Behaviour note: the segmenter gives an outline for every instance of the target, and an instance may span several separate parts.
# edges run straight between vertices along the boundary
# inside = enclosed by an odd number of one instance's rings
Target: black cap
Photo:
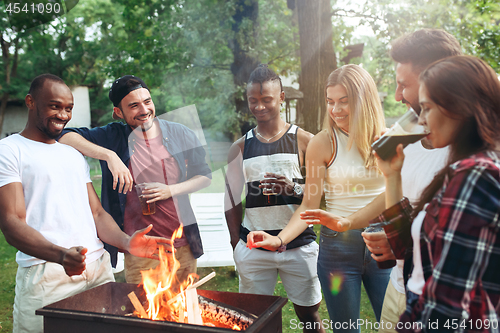
[[[115,107],[117,107],[123,98],[129,94],[130,92],[140,88],[144,88],[149,90],[146,84],[140,78],[133,75],[125,75],[114,81],[110,89],[109,94],[109,98],[112,102]]]

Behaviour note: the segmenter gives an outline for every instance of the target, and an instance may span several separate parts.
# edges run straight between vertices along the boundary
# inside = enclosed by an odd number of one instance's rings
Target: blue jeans
[[[360,315],[361,281],[363,283],[373,308],[377,321],[379,321],[384,298],[390,275],[391,269],[378,269],[376,261],[371,258],[371,253],[366,247],[361,235],[362,230],[351,230],[341,233],[336,232],[323,226],[321,228],[320,247],[318,261],[318,274],[334,332],[360,332],[360,328],[356,323]]]

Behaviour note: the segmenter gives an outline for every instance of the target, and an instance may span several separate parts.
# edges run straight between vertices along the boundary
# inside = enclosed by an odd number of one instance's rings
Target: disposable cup
[[[388,269],[394,267],[396,264],[396,260],[390,260],[379,262],[377,260],[377,264],[378,268],[383,269]],[[385,233],[383,228],[381,227],[376,227],[370,226],[365,229],[364,232],[369,233],[383,234]],[[374,254],[377,256],[381,256],[381,254]]]
[[[145,183],[141,183],[143,184],[137,184],[135,187],[139,200],[141,204],[142,214],[145,215],[150,215],[155,214],[156,210],[156,207],[155,202],[147,203],[147,199],[144,197],[143,192],[147,186],[149,184]]]

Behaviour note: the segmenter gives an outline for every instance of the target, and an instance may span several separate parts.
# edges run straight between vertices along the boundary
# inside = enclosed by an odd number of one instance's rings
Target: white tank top
[[[327,211],[340,216],[346,217],[364,207],[385,190],[385,183],[383,175],[379,173],[377,167],[365,168],[364,161],[354,144],[348,151],[347,144],[349,139],[348,134],[338,129],[333,128],[335,139],[332,143],[335,152],[327,168],[325,177],[324,188]]]

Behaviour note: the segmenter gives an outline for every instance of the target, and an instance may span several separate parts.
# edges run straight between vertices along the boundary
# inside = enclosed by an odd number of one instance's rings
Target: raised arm
[[[399,144],[396,149],[397,154],[390,160],[386,161],[380,159],[376,153],[378,166],[384,175],[385,179],[386,186],[385,197],[385,202],[386,208],[390,208],[399,202],[403,197],[402,187],[401,172],[404,160],[403,145]]]
[[[185,150],[182,154],[180,160],[186,163],[186,179],[185,181],[173,184],[168,184],[156,182],[148,184],[143,192],[144,197],[148,199],[147,203],[168,199],[172,197],[193,193],[210,185],[212,174],[210,168],[205,160],[205,152],[201,145],[192,132],[191,135],[187,137],[195,141],[193,145],[197,148]]]
[[[352,229],[358,229],[366,227],[369,225],[369,221],[382,213],[385,209],[385,194],[384,192],[379,195],[371,202],[366,206],[347,217],[342,217],[320,209],[307,210],[301,213],[300,216],[303,221],[309,224],[320,224],[339,232],[343,232]]]
[[[1,187],[0,190],[0,227],[8,243],[24,253],[46,261],[58,263],[62,265],[69,276],[81,274],[85,268],[85,254],[87,249],[80,246],[67,249],[49,242],[41,233],[29,226],[26,222],[26,213],[24,196],[22,184],[18,182],[14,182]]]
[[[97,159],[106,161],[113,176],[113,189],[116,189],[118,184],[118,192],[125,193],[132,190],[133,184],[133,179],[129,170],[115,152],[106,148],[100,146],[89,141],[76,132],[67,132],[58,140],[59,142],[70,146],[76,149],[84,155]]]
[[[169,185],[157,182],[153,183],[148,183],[143,193],[144,198],[148,199],[147,202],[150,203],[161,200],[165,200],[175,196],[193,193],[210,185],[211,183],[211,179],[205,176],[197,175],[183,182],[175,184]]]
[[[243,138],[241,138],[232,145],[229,151],[228,158],[228,165],[227,172],[225,176],[225,193],[224,206],[226,221],[229,229],[231,246],[235,248],[239,240],[240,229],[243,218],[243,213],[241,197],[245,184],[245,180],[242,167]]]
[[[499,170],[488,169],[482,165],[457,172],[448,183],[439,204],[433,201],[429,204],[422,228],[422,232],[428,240],[428,249],[432,249],[428,256],[422,254],[422,263],[426,280],[422,294],[414,308],[415,317],[424,324],[424,331],[432,329],[425,324],[439,322],[438,330],[450,329],[456,325],[466,324],[465,331],[480,331],[485,328],[484,316],[495,311],[494,307],[489,300],[492,294],[498,295],[494,288],[498,283],[498,268],[500,264],[500,247],[498,242],[500,195]],[[478,303],[487,308],[478,319]],[[448,327],[442,326],[448,322]]]
[[[171,251],[170,240],[165,238],[149,236],[145,235],[152,229],[152,224],[144,229],[136,231],[132,236],[129,236],[120,229],[113,219],[102,207],[99,199],[93,187],[92,183],[88,183],[87,187],[89,198],[89,202],[94,219],[98,236],[102,241],[137,256],[149,258],[157,258],[159,246],[163,246],[166,250]]]

